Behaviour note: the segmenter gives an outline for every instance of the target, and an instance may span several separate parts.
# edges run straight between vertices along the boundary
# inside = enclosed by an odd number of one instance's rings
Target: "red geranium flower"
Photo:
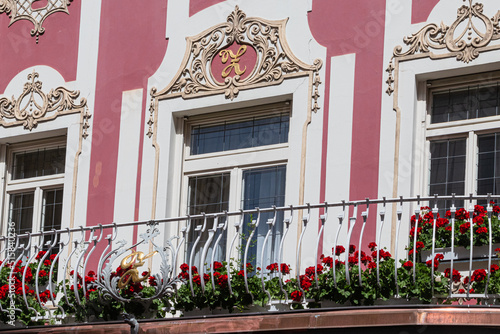
[[[471,281],[478,282],[482,281],[486,278],[487,274],[485,269],[478,269],[474,271],[471,278]]]
[[[322,261],[326,266],[331,267],[333,266],[333,258],[328,256],[329,257],[324,257]]]
[[[455,269],[453,269],[453,271],[452,278],[453,282],[460,282],[461,278],[461,274]],[[450,268],[446,268],[444,273],[446,278],[450,278]]]
[[[467,212],[464,208],[460,208],[456,213],[455,218],[459,220],[464,220],[469,219],[469,212]]]
[[[499,270],[500,268],[498,265],[494,264],[492,264],[490,268],[490,273],[492,273],[492,274]]]
[[[288,265],[285,263],[281,263],[281,273],[285,275],[290,273],[290,270],[289,265]]]
[[[467,222],[461,225],[460,226],[460,233],[463,234],[467,233],[470,229],[470,224],[471,223]]]
[[[407,269],[411,269],[413,266],[413,265],[412,261],[408,261],[404,263],[403,266],[403,267]]]
[[[485,227],[479,227],[476,231],[477,234],[484,234],[482,233],[486,234],[488,233],[488,229]]]
[[[179,273],[178,277],[186,280],[187,279],[189,278],[189,273],[185,271],[181,271],[183,272]]]
[[[265,268],[271,272],[271,273],[279,271],[278,270],[278,263],[273,263],[269,265]]]
[[[39,252],[36,257],[36,260],[40,260],[46,253],[46,251],[39,251]]]
[[[182,263],[180,267],[181,271],[185,272],[189,270],[189,265],[185,263]]]
[[[217,262],[217,261],[213,263],[213,269],[216,270],[217,270],[223,267],[223,266],[221,262]]]
[[[217,279],[217,283],[219,286],[219,287],[223,289],[227,287],[228,283],[228,276],[224,274],[225,275],[220,275]]]
[[[295,290],[295,291],[291,293],[291,296],[294,301],[299,302],[301,301],[302,297],[302,292],[298,290]]]
[[[344,253],[345,252],[345,248],[343,246],[339,245],[340,246],[336,246],[335,251],[335,255],[338,256]],[[332,250],[333,252],[333,249]]]
[[[368,248],[370,248],[370,250],[374,251],[377,246],[378,245],[374,242],[370,242],[368,245]]]

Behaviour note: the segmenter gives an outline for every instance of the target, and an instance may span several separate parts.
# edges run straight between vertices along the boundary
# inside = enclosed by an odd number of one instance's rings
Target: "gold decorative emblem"
[[[0,0],[0,13],[6,13],[11,19],[9,26],[15,22],[21,20],[27,20],[33,23],[34,27],[30,32],[31,36],[36,36],[36,41],[38,44],[38,38],[45,32],[45,28],[42,25],[45,19],[50,15],[57,12],[62,12],[69,13],[67,8],[72,0],[46,0],[46,5],[38,7],[37,4],[42,0]],[[43,3],[39,4],[43,5]]]
[[[404,43],[409,46],[408,50],[403,52],[402,46],[395,47],[390,64],[386,71],[389,73],[387,93],[391,95],[394,90],[393,84],[394,80],[393,72],[395,68],[394,62],[394,58],[400,58],[414,55],[420,52],[433,59],[455,56],[458,61],[469,63],[478,57],[480,52],[489,45],[491,41],[500,39],[500,9],[490,20],[483,12],[483,3],[477,3],[473,4],[473,0],[462,0],[469,2],[469,5],[464,5],[457,10],[457,18],[449,27],[442,23],[438,25],[434,23],[428,24],[421,29],[416,33],[403,39]],[[435,54],[430,50],[442,50],[447,49],[448,53],[444,54]]]
[[[239,62],[241,57],[245,53],[247,49],[247,45],[242,45],[238,50],[236,54],[233,53],[232,50],[227,49],[219,51],[219,55],[222,59],[222,64],[226,64],[230,57],[232,62],[222,71],[222,77],[225,78],[229,76],[233,69],[237,75],[241,75],[245,73],[246,67],[241,71]]]
[[[314,89],[314,82],[320,82],[318,73],[323,61],[316,59],[311,66],[303,62],[294,55],[287,43],[285,30],[287,19],[279,21],[273,21],[251,17],[247,18],[245,14],[236,6],[234,11],[227,18],[227,22],[215,26],[193,37],[187,37],[187,48],[182,64],[174,78],[165,88],[159,91],[154,86],[151,90],[151,96],[150,117],[148,121],[149,128],[147,134],[150,138],[153,134],[156,118],[157,103],[161,99],[180,97],[185,99],[209,95],[224,93],[227,98],[232,100],[238,96],[240,90],[280,84],[286,77],[311,76],[312,96],[315,107],[314,112],[319,108],[316,103],[319,96],[317,89]],[[255,49],[257,53],[257,58],[255,66],[250,74],[242,80],[241,76],[248,68],[241,69],[239,62],[242,55],[247,51],[247,45]],[[222,76],[225,82],[220,82],[214,78],[211,67],[212,61],[218,54],[224,63],[231,61],[223,71]],[[230,45],[234,43],[241,45],[235,55],[233,51],[227,49],[221,50],[224,45]],[[230,73],[234,69],[236,75],[231,77]]]
[[[87,130],[90,127],[88,121],[91,116],[88,110],[86,98],[81,98],[79,104],[76,101],[80,94],[79,91],[71,91],[63,87],[54,88],[46,95],[42,90],[42,82],[38,80],[39,74],[34,71],[27,76],[28,81],[24,85],[23,91],[17,99],[13,97],[9,99],[5,97],[0,98],[0,126],[7,127],[15,126],[23,124],[24,128],[30,131],[37,127],[38,123],[54,119],[60,115],[81,112],[83,118],[82,122],[83,131],[82,135],[85,139],[88,135]]]
[[[131,281],[134,283],[139,283],[149,278],[150,269],[148,269],[148,276],[140,277],[139,273],[138,268],[144,265],[144,260],[145,260],[155,255],[157,251],[152,252],[146,255],[140,251],[132,251],[132,253],[123,258],[120,265],[121,269],[125,271],[121,276],[118,282],[118,288],[121,289],[125,288]]]

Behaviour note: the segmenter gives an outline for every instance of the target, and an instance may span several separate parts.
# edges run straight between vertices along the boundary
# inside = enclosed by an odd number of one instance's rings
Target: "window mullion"
[[[41,223],[42,219],[43,197],[43,190],[39,187],[38,186],[35,190],[34,194],[33,213],[33,233],[35,233],[42,230],[42,225]]]
[[[466,162],[465,185],[464,194],[477,193],[476,179],[477,181],[477,136],[474,131],[469,131],[467,140],[466,157]]]

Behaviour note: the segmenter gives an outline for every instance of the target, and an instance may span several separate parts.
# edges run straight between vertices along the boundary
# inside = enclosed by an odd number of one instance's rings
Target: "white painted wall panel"
[[[118,222],[133,221],[134,217],[136,193],[136,185],[139,149],[141,120],[142,101],[143,89],[138,89],[123,92],[121,117],[120,122],[120,130],[118,156],[115,197],[114,214],[114,221]]]

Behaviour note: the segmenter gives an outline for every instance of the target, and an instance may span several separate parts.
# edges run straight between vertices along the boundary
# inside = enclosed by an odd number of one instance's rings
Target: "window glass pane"
[[[458,195],[463,195],[465,190],[466,144],[466,139],[455,139],[430,143],[431,160],[430,163],[430,172],[429,195],[451,195],[454,193]],[[452,204],[448,201],[441,201],[437,203],[441,214]]]
[[[286,166],[275,166],[244,171],[243,176],[243,195],[242,206],[244,210],[251,209],[258,207],[263,208],[275,206],[283,206],[285,197]],[[277,216],[272,236],[268,241],[264,250],[263,243],[269,228],[266,222],[273,217],[273,213],[262,213],[260,217],[260,222],[254,237],[255,243],[251,244],[247,261],[264,268],[270,263],[279,262],[278,256],[279,246],[283,229],[283,212],[279,212]],[[247,215],[245,218],[243,230],[244,235],[243,246],[246,247],[246,241],[251,232],[250,222],[258,217]],[[261,255],[264,251],[264,263],[261,263]]]
[[[226,133],[226,141],[225,150],[230,150],[246,148],[254,146],[252,142],[253,132],[253,121],[245,121],[247,122],[242,122],[227,124],[225,129]]]
[[[195,127],[192,129],[191,144],[191,154],[211,153],[213,152],[222,151],[224,146],[224,126],[200,127]]]
[[[43,192],[43,200],[42,217],[43,227],[45,231],[49,231],[54,228],[55,229],[61,229],[62,205],[63,193],[63,189],[62,189],[47,190]]]
[[[12,176],[13,180],[64,173],[66,151],[64,147],[58,147],[60,148],[44,149],[33,151],[14,153],[13,157]]]
[[[280,142],[281,117],[276,117],[257,120],[255,122],[254,130],[255,146],[259,146],[275,144]]]
[[[47,190],[43,191],[43,200],[42,215],[43,231],[49,231],[53,229],[57,230],[61,228],[62,212],[63,189]],[[44,246],[49,241],[53,242],[53,235],[49,235],[44,237]],[[57,253],[54,248],[52,253]]]
[[[497,93],[498,86],[490,86],[488,87],[483,87],[479,89],[478,96],[478,100],[479,104],[478,109],[478,117],[484,117],[493,116],[497,114],[497,97],[498,91]]]
[[[450,92],[451,112],[449,119],[449,121],[462,120],[467,119],[468,94],[468,90],[463,90],[459,91],[454,91]]]
[[[498,145],[499,139],[499,133],[481,136],[478,136],[478,149],[477,166],[478,170],[477,181],[477,193],[483,195],[490,193],[493,194],[497,194],[499,190],[496,185],[500,179],[500,146]]]
[[[492,153],[480,153],[478,157],[478,179],[490,178],[494,177],[495,156],[494,152],[490,152]]]
[[[223,173],[214,175],[202,176],[193,177],[189,178],[189,195],[188,214],[195,215],[203,213],[213,213],[222,212],[228,209],[229,199],[230,173]],[[208,229],[212,228],[214,223],[214,219],[207,219],[207,227],[200,240],[195,251],[195,265],[199,267],[201,252],[208,238]],[[195,230],[196,226],[203,225],[203,219],[191,220],[191,228],[188,243],[188,260],[193,249],[194,243],[199,234]],[[218,261],[225,260],[225,255],[227,234],[224,232],[214,258]],[[212,247],[219,235],[220,231],[218,230],[209,249],[207,261],[211,261]],[[224,223],[220,219],[218,223]]]
[[[201,154],[240,149],[288,142],[289,117],[288,113],[282,113],[271,116],[255,117],[249,119],[233,122],[225,122],[221,124],[205,126],[196,126],[191,129],[191,155]]]
[[[29,232],[33,232],[33,214],[34,196],[34,192],[26,192],[28,193],[12,194],[10,195],[9,216],[9,222],[14,222],[15,226],[16,234],[24,234],[29,231]]]
[[[447,180],[448,182],[452,182],[463,181],[465,178],[465,169],[466,161],[465,157],[457,157],[453,158],[449,158],[448,161],[448,173]]]
[[[446,142],[431,142],[430,148],[431,158],[431,159],[442,158],[447,158],[448,154],[448,142],[444,141]]]
[[[462,120],[478,118],[498,115],[499,95],[498,83],[484,85],[476,85],[461,89],[442,92],[437,92],[433,93],[431,119],[431,123],[437,123]]]
[[[431,159],[431,175],[430,180],[431,178],[431,184],[438,184],[446,181],[447,177],[446,178],[447,172],[447,159],[445,158],[441,158],[439,159]]]

